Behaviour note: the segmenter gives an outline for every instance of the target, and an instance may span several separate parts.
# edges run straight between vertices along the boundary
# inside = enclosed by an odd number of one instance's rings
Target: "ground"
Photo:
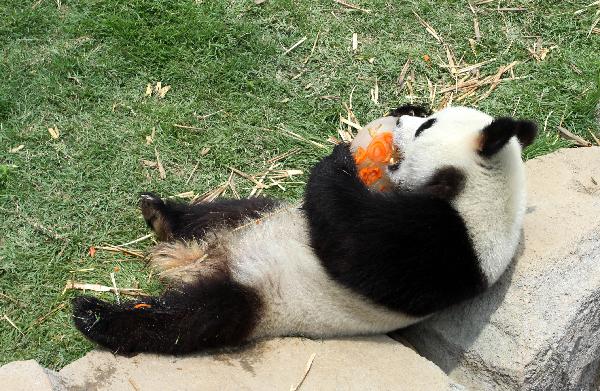
[[[202,194],[226,182],[234,169],[260,177],[271,165],[270,159],[293,149],[275,168],[305,172],[290,178],[278,171],[281,188],[266,180],[265,194],[298,201],[310,166],[331,149],[330,137],[340,138],[340,115],[348,118],[347,105],[352,107],[351,122],[365,123],[403,102],[433,103],[434,109],[448,102],[475,106],[494,115],[514,115],[535,120],[542,131],[538,141],[523,153],[527,159],[571,144],[557,134],[558,124],[594,143],[592,132],[598,133],[594,112],[598,97],[600,29],[597,1],[472,1],[472,9],[466,1],[307,1],[209,1],[175,0],[163,3],[150,0],[121,1],[0,0],[0,275],[0,365],[12,360],[33,358],[50,367],[59,368],[93,348],[71,325],[69,300],[79,292],[64,289],[67,280],[111,286],[111,271],[118,287],[138,287],[145,292],[158,292],[160,285],[137,257],[98,249],[92,257],[89,248],[126,243],[148,233],[136,207],[138,192],[152,190],[166,197],[187,192]],[[256,184],[235,172],[231,178],[239,195],[248,195]],[[446,89],[466,78],[487,82],[469,95],[469,89]],[[504,79],[487,95],[495,74]],[[150,239],[127,247],[146,250]],[[471,73],[463,67],[483,62]],[[228,186],[225,195],[236,196]]]

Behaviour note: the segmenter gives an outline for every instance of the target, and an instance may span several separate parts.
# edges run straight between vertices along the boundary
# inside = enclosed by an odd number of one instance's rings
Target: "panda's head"
[[[394,135],[394,142],[403,155],[401,163],[388,168],[389,177],[400,190],[423,191],[448,200],[463,218],[479,257],[488,259],[490,265],[482,265],[490,282],[495,281],[506,265],[495,265],[512,256],[518,243],[525,206],[525,195],[524,168],[521,156],[522,148],[532,143],[537,132],[535,124],[529,121],[512,119],[507,117],[495,118],[475,109],[463,107],[450,107],[426,117],[400,116]]]

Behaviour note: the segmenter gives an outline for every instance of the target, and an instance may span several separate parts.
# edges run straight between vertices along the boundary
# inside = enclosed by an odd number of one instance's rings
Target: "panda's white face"
[[[402,161],[398,170],[390,172],[390,177],[394,183],[401,187],[409,190],[417,188],[426,183],[436,171],[443,167],[451,166],[459,169],[466,173],[478,170],[478,166],[485,160],[477,154],[478,140],[482,130],[493,121],[493,117],[474,109],[463,107],[451,107],[438,112],[426,118],[406,116],[400,117],[394,136],[394,142],[402,153]]]
[[[521,154],[521,146],[517,137],[528,140],[531,132],[535,135],[535,126],[529,122],[503,118],[496,121],[492,117],[480,111],[464,107],[450,107],[425,118],[401,116],[394,134],[394,142],[402,154],[402,160],[398,167],[389,170],[388,175],[398,188],[410,191],[419,189],[431,182],[439,172],[451,168],[452,172],[460,174],[461,180],[460,189],[448,199],[464,220],[488,280],[491,284],[500,276],[518,245],[522,220],[525,209],[525,177]]]

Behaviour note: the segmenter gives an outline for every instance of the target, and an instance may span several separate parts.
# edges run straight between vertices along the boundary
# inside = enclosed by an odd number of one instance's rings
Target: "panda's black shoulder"
[[[310,243],[328,275],[340,284],[378,304],[414,316],[424,316],[476,295],[486,287],[486,279],[480,268],[478,259],[463,219],[447,199],[436,194],[435,190],[444,191],[436,181],[433,193],[411,192],[374,193],[369,191],[343,191],[328,186],[323,182],[332,180],[327,171],[317,172],[310,177],[304,208],[309,225]],[[459,181],[456,171],[448,170],[448,179]]]

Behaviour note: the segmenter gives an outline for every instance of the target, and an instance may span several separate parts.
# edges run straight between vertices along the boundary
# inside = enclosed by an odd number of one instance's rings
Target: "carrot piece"
[[[359,178],[368,186],[370,186],[382,177],[383,173],[380,167],[374,166],[371,166],[363,168],[359,171]]]
[[[391,144],[386,143],[384,139],[378,135],[372,140],[367,149],[367,154],[370,160],[374,162],[381,163],[387,163],[392,156]]]
[[[358,147],[357,150],[354,155],[355,161],[357,165],[362,163],[363,162],[364,162],[367,157],[367,152],[364,148],[360,147]]]
[[[390,148],[392,148],[393,138],[393,134],[390,132],[385,132],[380,134],[384,142],[390,146]]]

